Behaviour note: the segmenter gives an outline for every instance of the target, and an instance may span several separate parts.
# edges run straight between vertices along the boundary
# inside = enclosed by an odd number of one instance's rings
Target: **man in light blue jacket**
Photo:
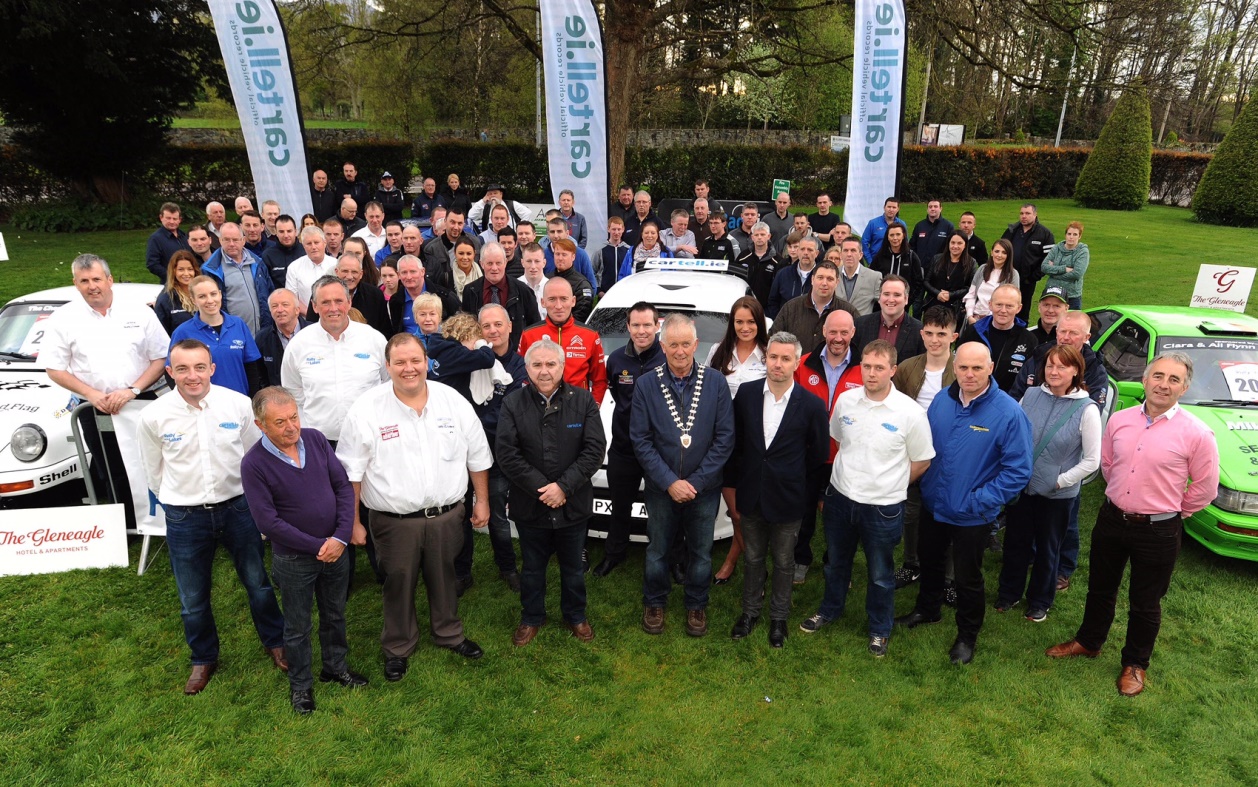
[[[914,610],[895,622],[908,628],[940,621],[944,594],[945,554],[952,546],[957,594],[956,618],[958,633],[949,655],[954,664],[967,664],[972,660],[977,637],[984,619],[985,599],[982,562],[991,526],[1004,506],[1022,492],[1031,477],[1033,452],[1030,423],[1017,402],[993,384],[990,351],[982,343],[970,342],[959,347],[953,362],[957,380],[931,403],[927,413],[936,455],[921,481],[922,509],[919,534],[919,552],[922,572],[920,589]]]

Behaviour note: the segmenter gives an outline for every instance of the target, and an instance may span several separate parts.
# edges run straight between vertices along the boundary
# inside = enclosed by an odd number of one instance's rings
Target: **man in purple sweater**
[[[240,467],[245,495],[257,527],[273,544],[272,576],[282,595],[285,618],[284,637],[289,666],[291,701],[294,711],[304,715],[314,711],[311,633],[312,604],[317,601],[322,665],[320,680],[351,688],[367,686],[367,679],[347,668],[348,648],[344,612],[353,565],[345,549],[352,537],[355,497],[346,473],[326,438],[318,430],[301,428],[296,400],[283,387],[273,386],[262,389],[253,399],[253,417],[263,436],[245,456]]]

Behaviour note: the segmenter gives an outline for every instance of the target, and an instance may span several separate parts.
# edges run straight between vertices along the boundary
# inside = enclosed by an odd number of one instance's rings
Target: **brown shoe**
[[[190,676],[184,688],[185,695],[194,695],[199,693],[205,689],[217,668],[217,663],[209,663],[211,664],[194,665]]]
[[[1070,578],[1063,576],[1058,576],[1056,582],[1056,592],[1063,592],[1069,589],[1071,582]]]
[[[595,635],[588,621],[583,621],[576,624],[571,624],[568,626],[573,636],[585,644],[593,641]]]
[[[646,607],[643,614],[642,625],[644,631],[649,634],[656,635],[663,633],[665,622],[665,612],[664,608],[656,607]]]
[[[1045,655],[1051,658],[1065,658],[1079,656],[1084,656],[1090,658],[1096,658],[1099,654],[1101,650],[1091,650],[1084,647],[1077,640],[1073,639],[1069,641],[1053,646],[1049,648],[1045,651]]]
[[[524,624],[520,624],[515,631],[512,637],[512,642],[515,647],[523,647],[529,644],[535,637],[539,631],[539,627]]]
[[[1138,667],[1132,666],[1124,666],[1117,681],[1117,686],[1120,693],[1125,696],[1135,696],[1139,694],[1144,690],[1146,671]]]
[[[282,646],[275,648],[270,648],[266,649],[268,654],[276,667],[283,672],[288,673],[289,666],[286,660],[284,649]]]
[[[708,628],[705,610],[700,609],[698,610],[687,610],[686,630],[687,634],[693,637],[701,637],[707,634]]]

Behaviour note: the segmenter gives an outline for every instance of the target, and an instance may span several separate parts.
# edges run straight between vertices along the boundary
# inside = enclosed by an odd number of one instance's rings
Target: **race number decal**
[[[1220,367],[1228,386],[1231,398],[1240,401],[1258,401],[1258,362],[1232,362],[1220,361]]]

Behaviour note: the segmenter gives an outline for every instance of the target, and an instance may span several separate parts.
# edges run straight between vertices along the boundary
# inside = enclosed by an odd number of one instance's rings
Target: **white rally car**
[[[42,323],[59,307],[72,299],[82,298],[76,289],[71,286],[40,291],[12,300],[0,312],[0,507],[16,498],[42,492],[82,476],[74,444],[71,440],[71,394],[49,379],[38,357],[45,334]],[[117,284],[113,285],[114,298],[150,305],[162,290],[158,284]]]
[[[736,276],[716,270],[666,269],[644,270],[619,281],[600,299],[586,323],[600,334],[606,355],[628,343],[627,323],[629,307],[640,301],[655,304],[661,320],[672,312],[682,312],[694,319],[700,344],[694,356],[700,364],[706,359],[711,348],[724,337],[731,307],[736,300],[750,293],[747,283]],[[611,509],[605,461],[593,479],[595,498],[590,534],[605,539],[607,520]],[[646,542],[646,514],[643,498],[640,493],[634,504],[631,541]],[[732,538],[733,528],[722,499],[716,520],[715,539]],[[610,393],[604,398],[600,411],[609,447],[614,402]],[[689,260],[661,261],[689,266],[706,261]]]

